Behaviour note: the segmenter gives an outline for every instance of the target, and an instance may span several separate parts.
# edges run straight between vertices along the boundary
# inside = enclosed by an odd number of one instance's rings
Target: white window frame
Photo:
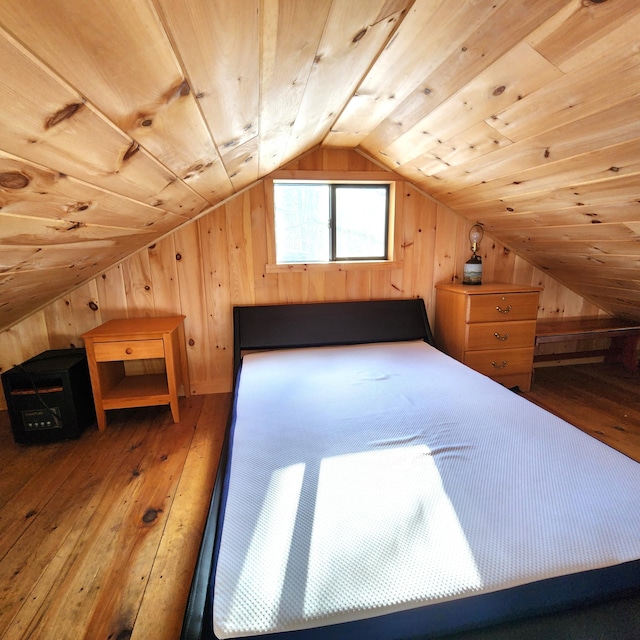
[[[267,273],[306,271],[356,270],[361,269],[391,269],[401,267],[401,220],[402,216],[400,191],[396,181],[384,172],[333,172],[301,171],[277,171],[265,180],[265,189],[268,227],[267,232],[267,247],[268,261],[266,267]],[[296,182],[305,183],[370,185],[381,184],[389,186],[388,234],[387,260],[363,260],[359,259],[351,261],[342,260],[326,262],[300,263],[276,263],[274,194],[273,187],[274,182],[292,183]]]

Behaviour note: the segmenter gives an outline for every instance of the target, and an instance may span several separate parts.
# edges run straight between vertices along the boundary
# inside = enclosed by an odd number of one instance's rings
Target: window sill
[[[321,263],[298,263],[276,264],[266,264],[266,273],[309,272],[344,271],[371,270],[389,270],[402,268],[402,261],[396,261],[380,260],[378,261],[345,261]]]

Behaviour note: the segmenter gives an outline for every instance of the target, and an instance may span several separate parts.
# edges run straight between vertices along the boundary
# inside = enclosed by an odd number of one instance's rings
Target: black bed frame
[[[237,306],[233,308],[234,331],[234,374],[239,370],[243,352],[250,350],[287,348],[423,340],[434,346],[434,339],[429,325],[423,299],[381,300],[367,301],[255,306]]]
[[[389,300],[281,305],[237,306],[233,308],[234,336],[234,392],[244,353],[248,351],[305,347],[419,340],[435,345],[422,299],[395,299]],[[564,611],[446,636],[451,640],[552,640],[556,638],[575,640],[637,640],[640,636],[640,594],[630,593],[628,597],[569,611]],[[213,561],[218,519],[228,458],[230,428],[236,411],[231,411],[211,502],[184,619],[181,640],[209,640],[216,637],[205,631],[207,621],[212,615],[207,592]]]

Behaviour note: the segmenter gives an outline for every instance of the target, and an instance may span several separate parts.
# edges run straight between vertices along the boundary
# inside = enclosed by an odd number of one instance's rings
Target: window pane
[[[276,243],[276,259],[278,263],[293,263],[326,262],[330,260],[329,228],[329,185],[291,184],[274,184],[275,227]]]
[[[383,187],[346,187],[340,186],[336,191],[336,259],[353,258],[372,258],[385,259],[387,255],[387,237],[386,230],[387,208],[387,189]]]

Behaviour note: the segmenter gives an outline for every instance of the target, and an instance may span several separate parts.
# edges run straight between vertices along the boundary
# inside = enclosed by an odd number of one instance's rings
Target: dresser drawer
[[[472,350],[509,349],[521,347],[530,347],[535,342],[536,320],[494,323],[476,323],[467,325],[466,350]]]
[[[466,321],[470,323],[483,322],[502,322],[537,319],[538,293],[534,293],[505,293],[468,296],[467,316]]]
[[[498,351],[494,350],[480,351],[469,351],[465,352],[463,362],[475,370],[488,376],[500,376],[523,373],[531,373],[532,366],[534,347],[528,348],[506,349]]]
[[[98,362],[104,362],[122,360],[144,359],[155,358],[164,358],[164,344],[162,339],[153,339],[151,340],[139,340],[104,342],[98,342],[94,343],[95,360]]]

